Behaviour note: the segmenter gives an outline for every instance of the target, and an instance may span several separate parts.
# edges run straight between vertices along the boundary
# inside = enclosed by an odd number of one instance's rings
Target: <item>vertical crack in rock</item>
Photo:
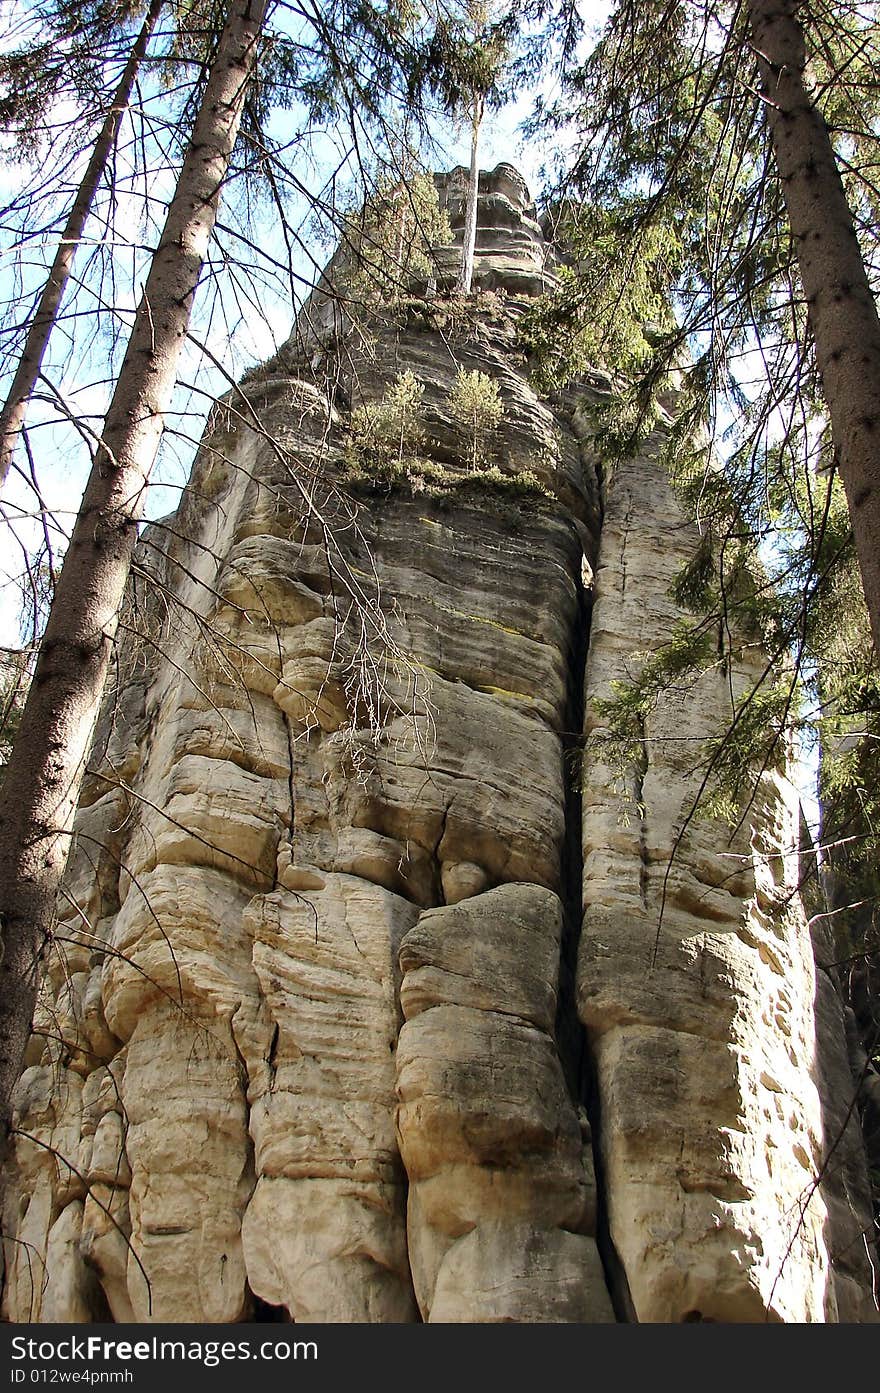
[[[246,1139],[242,1176],[244,1193],[243,1213],[255,1192],[257,1182],[256,1155],[250,1116],[250,1073],[247,1062],[236,1036],[235,1019],[242,1007],[242,1002],[237,1002],[231,1014],[229,1024],[229,1035],[237,1064],[238,1080],[244,1107],[244,1132]],[[255,1320],[289,1320],[289,1314],[284,1306],[280,1306],[276,1309],[260,1301],[251,1290],[249,1283],[245,1277],[243,1299],[244,1319]],[[275,1072],[275,1054],[277,1047],[279,1029],[276,1023],[266,1061],[269,1079],[269,1090],[274,1086]],[[225,1272],[227,1258],[223,1255],[221,1273]]]
[[[639,895],[642,908],[646,910],[650,875],[649,870],[647,811],[645,800],[645,784],[649,769],[649,758],[644,717],[639,713],[637,717],[637,724],[639,735],[639,749],[633,768],[634,784],[633,802],[639,819],[639,833],[638,844],[640,869],[639,878]]]
[[[629,544],[631,523],[634,509],[632,504],[628,503],[622,518],[620,537],[619,569],[621,602],[625,599],[627,590],[628,566],[627,548]]]
[[[282,706],[281,713],[288,746],[289,760],[288,782],[289,806],[288,838],[291,864],[295,860],[296,814],[295,769],[296,752],[294,742],[294,734],[289,716]],[[283,660],[279,652],[279,667],[283,666]]]
[[[601,1143],[602,1110],[595,1068],[586,1031],[577,1014],[576,971],[583,916],[582,771],[585,678],[589,649],[592,593],[584,583],[585,559],[578,575],[577,604],[572,625],[568,686],[568,703],[563,738],[565,793],[565,835],[562,854],[563,931],[560,956],[560,983],[556,1022],[556,1036],[569,1089],[581,1116],[585,1142],[589,1140],[595,1177],[596,1197],[595,1227],[596,1241],[614,1314],[618,1322],[634,1322],[635,1314],[624,1270],[610,1235],[605,1177]]]
[[[566,1076],[572,1095],[580,1105],[585,1101],[589,1071],[586,1036],[577,1014],[575,995],[577,952],[581,929],[583,860],[581,838],[581,771],[580,758],[583,740],[583,686],[589,640],[589,602],[583,583],[579,581],[577,603],[572,629],[570,663],[568,674],[568,701],[563,739],[565,794],[565,835],[562,852],[563,933],[560,957],[560,989],[556,1020],[556,1032]]]

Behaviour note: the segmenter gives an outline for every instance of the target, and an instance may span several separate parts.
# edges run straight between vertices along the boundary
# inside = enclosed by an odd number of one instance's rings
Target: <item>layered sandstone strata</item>
[[[483,179],[474,299],[403,301],[355,322],[323,287],[278,357],[217,408],[180,509],[146,537],[131,598],[131,640],[105,709],[82,802],[54,950],[19,1097],[16,1170],[8,1201],[5,1312],[13,1320],[241,1320],[273,1313],[299,1321],[839,1320],[872,1318],[864,1163],[851,1110],[840,1003],[829,975],[816,972],[799,895],[791,789],[769,776],[734,842],[720,824],[687,817],[697,786],[693,738],[717,728],[731,702],[726,681],[709,677],[662,702],[647,725],[634,788],[622,791],[606,764],[593,702],[677,621],[667,587],[696,542],[652,452],[610,474],[591,446],[591,408],[612,390],[600,377],[558,402],[537,396],[516,334],[519,314],[551,277],[550,256],[521,178],[504,165]],[[352,467],[351,410],[379,400],[403,370],[422,384],[421,439],[405,469]],[[476,475],[465,430],[449,413],[450,390],[460,370],[488,375],[505,408]],[[461,177],[440,184],[460,223]],[[440,289],[455,254],[438,253]],[[586,737],[579,780],[571,757]]]

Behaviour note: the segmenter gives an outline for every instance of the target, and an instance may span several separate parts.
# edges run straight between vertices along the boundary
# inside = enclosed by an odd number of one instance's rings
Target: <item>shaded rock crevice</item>
[[[563,738],[565,793],[565,836],[562,855],[561,896],[563,907],[563,928],[560,958],[559,996],[555,1029],[561,1060],[571,1094],[579,1111],[584,1142],[590,1149],[595,1179],[595,1237],[612,1308],[617,1322],[633,1322],[635,1314],[625,1273],[611,1237],[602,1146],[602,1108],[595,1065],[587,1034],[578,1014],[576,980],[578,955],[583,915],[582,755],[583,751],[584,702],[592,601],[592,572],[584,556],[578,587],[578,600],[572,631],[569,672],[567,720]]]

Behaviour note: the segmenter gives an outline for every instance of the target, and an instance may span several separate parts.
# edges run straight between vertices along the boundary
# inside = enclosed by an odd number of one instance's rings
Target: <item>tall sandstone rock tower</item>
[[[784,777],[768,773],[733,844],[720,823],[687,817],[700,781],[693,749],[718,726],[748,668],[669,692],[648,719],[631,790],[605,762],[593,700],[668,637],[678,617],[669,586],[697,543],[656,460],[659,437],[633,462],[609,468],[591,444],[591,409],[613,392],[601,373],[554,401],[536,396],[516,333],[519,316],[552,277],[552,260],[521,177],[507,164],[482,177],[474,297],[377,304],[357,327],[323,285],[279,354],[217,408],[178,511],[144,537],[114,687],[108,695],[83,799],[44,995],[18,1097],[19,1135],[7,1212],[5,1317],[18,1321],[282,1320],[334,1322],[872,1321],[876,1316],[867,1176],[829,944],[812,938],[798,891],[797,800]],[[421,384],[420,440],[378,466],[350,437],[351,411],[380,404],[403,372]],[[490,377],[505,414],[481,439],[449,409],[458,372]],[[454,227],[462,222],[460,175],[439,181]]]

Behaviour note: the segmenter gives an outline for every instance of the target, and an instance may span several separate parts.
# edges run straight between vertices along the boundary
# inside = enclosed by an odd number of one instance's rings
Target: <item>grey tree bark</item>
[[[61,236],[51,269],[29,328],[18,366],[0,415],[0,486],[5,481],[24,420],[29,400],[41,369],[44,355],[70,275],[75,255],[100,181],[103,175],[140,67],[165,0],[152,0],[94,147]]]
[[[8,1141],[12,1091],[20,1072],[34,1008],[41,960],[51,931],[55,900],[68,851],[72,820],[107,672],[149,476],[156,454],[197,287],[236,137],[268,0],[231,0],[159,245],[155,252],[59,581],[18,736],[7,767],[0,804],[0,1161]]]
[[[880,652],[880,322],[827,127],[812,99],[807,85],[804,33],[797,15],[797,0],[748,0],[752,39],[757,54],[769,127],[806,299],[820,376],[830,419],[837,463],[846,493],[876,651]]]
[[[483,110],[483,99],[475,95],[471,132],[471,157],[466,202],[465,222],[463,236],[462,255],[456,289],[460,293],[465,295],[470,294],[473,274],[477,221],[479,174],[478,152],[480,128]]]

